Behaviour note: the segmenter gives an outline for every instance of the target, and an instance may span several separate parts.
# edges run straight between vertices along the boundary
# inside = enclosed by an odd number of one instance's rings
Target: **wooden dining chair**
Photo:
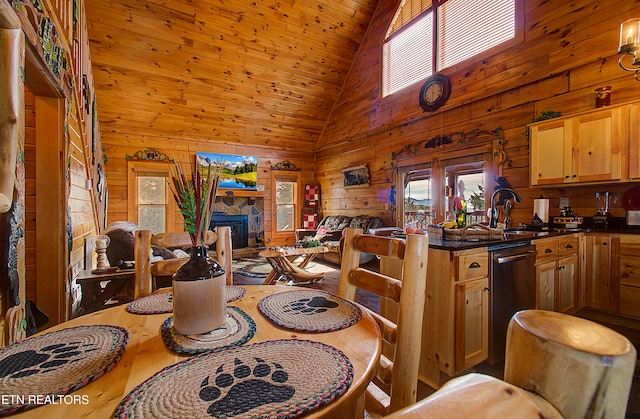
[[[637,353],[635,348],[626,337],[604,326],[591,321],[567,314],[543,310],[523,310],[513,314],[508,327],[505,360],[504,381],[484,374],[472,373],[452,379],[430,396],[391,415],[393,419],[456,417],[492,418],[496,417],[539,418],[624,418],[631,388]]]
[[[134,299],[140,298],[150,294],[154,291],[154,277],[173,275],[189,258],[168,259],[151,264],[152,245],[172,249],[191,246],[191,240],[189,234],[185,232],[162,233],[152,236],[151,230],[136,230],[135,235],[134,247],[135,259],[135,276]],[[221,226],[216,228],[216,232],[208,231],[205,240],[206,245],[216,244],[216,255],[215,259],[225,271],[227,285],[233,285],[231,233],[230,226]]]
[[[373,417],[384,416],[416,402],[420,354],[419,347],[421,343],[423,311],[425,303],[425,295],[428,255],[428,237],[420,235],[408,235],[406,240],[362,234],[362,229],[347,228],[343,246],[341,270],[338,293],[341,297],[350,300],[355,300],[357,287],[398,303],[398,317],[396,323],[369,310],[380,327],[383,341],[395,346],[393,360],[381,354],[377,372],[374,379],[369,385],[365,394],[365,410]],[[403,261],[403,274],[400,280],[360,267],[360,253],[367,253],[383,257],[396,258]]]

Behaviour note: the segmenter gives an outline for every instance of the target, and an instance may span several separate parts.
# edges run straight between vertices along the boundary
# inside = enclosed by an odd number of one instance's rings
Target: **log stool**
[[[606,417],[611,418],[624,418],[636,361],[636,350],[626,337],[602,325],[574,316],[542,310],[525,310],[515,313],[508,326],[504,375],[506,382],[537,394],[553,405],[566,418]]]

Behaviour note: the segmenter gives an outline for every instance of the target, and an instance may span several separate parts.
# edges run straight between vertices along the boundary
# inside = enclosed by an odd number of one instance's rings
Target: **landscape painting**
[[[254,156],[249,156],[233,155],[212,153],[198,152],[196,156],[196,163],[199,171],[204,171],[209,166],[218,163],[222,164],[223,168],[219,186],[220,189],[244,189],[255,190],[257,183],[257,172],[258,158]]]

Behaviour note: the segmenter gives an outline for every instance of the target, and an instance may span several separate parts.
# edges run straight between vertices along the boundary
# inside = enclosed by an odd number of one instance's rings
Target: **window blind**
[[[514,37],[515,33],[515,0],[494,0],[490,2],[483,0],[449,0],[440,6],[438,10],[439,17],[438,22],[439,55],[438,71],[447,68]]]
[[[433,22],[432,13],[430,12],[418,19],[411,25],[384,44],[383,51],[383,66],[384,70],[383,85],[383,91],[385,96],[390,94],[421,80],[432,74],[433,52],[432,44],[433,32]]]

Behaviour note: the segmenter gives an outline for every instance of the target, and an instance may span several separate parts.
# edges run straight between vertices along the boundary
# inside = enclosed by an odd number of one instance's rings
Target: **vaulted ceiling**
[[[100,126],[104,141],[110,142],[122,137],[167,138],[259,145],[294,150],[313,148],[321,134],[353,61],[379,0],[110,0],[85,0],[85,5]]]

